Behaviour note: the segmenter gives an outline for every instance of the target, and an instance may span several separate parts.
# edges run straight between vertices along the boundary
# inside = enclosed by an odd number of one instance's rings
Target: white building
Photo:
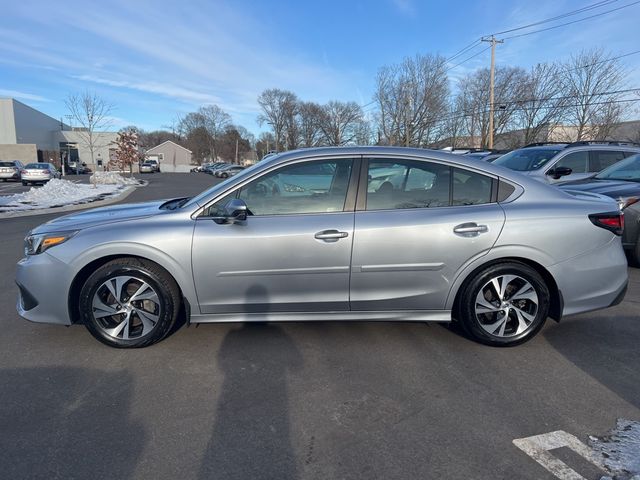
[[[60,166],[63,159],[69,158],[72,162],[78,160],[85,163],[93,170],[104,168],[115,151],[116,132],[102,132],[94,133],[94,150],[93,161],[90,149],[88,148],[87,133],[77,129],[73,129],[68,125],[12,98],[0,98],[0,160],[19,160],[25,163],[52,160],[55,165]]]

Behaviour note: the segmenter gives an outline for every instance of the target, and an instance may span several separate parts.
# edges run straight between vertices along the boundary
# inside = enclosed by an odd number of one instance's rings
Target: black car
[[[629,254],[630,258],[635,266],[640,266],[640,154],[632,156],[613,165],[594,176],[587,179],[561,183],[560,188],[567,190],[587,192],[602,194],[616,199],[620,207],[625,214],[624,219],[625,225],[622,239],[624,248]]]

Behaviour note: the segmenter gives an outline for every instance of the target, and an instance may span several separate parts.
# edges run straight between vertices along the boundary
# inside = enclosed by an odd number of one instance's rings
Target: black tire
[[[121,348],[139,348],[151,345],[163,339],[172,329],[177,319],[181,303],[181,299],[179,289],[175,281],[163,268],[149,261],[129,257],[125,257],[110,261],[99,268],[86,280],[81,290],[79,300],[79,309],[80,317],[91,334],[99,341],[112,347]],[[159,318],[146,334],[139,314],[131,313],[131,322],[125,326],[128,336],[142,329],[142,335],[126,339],[118,333],[115,337],[106,332],[111,327],[118,326],[124,314],[110,316],[99,319],[95,318],[93,303],[96,295],[100,295],[99,291],[104,292],[105,282],[116,277],[128,277],[134,279],[125,285],[128,289],[130,285],[134,289],[139,286],[137,282],[144,281],[157,295],[158,301],[155,314]],[[124,295],[120,300],[127,299]],[[128,296],[128,291],[123,293]]]
[[[635,246],[630,249],[626,250],[629,265],[637,268],[640,267],[640,236],[636,241]]]
[[[550,294],[549,289],[541,275],[535,269],[525,264],[512,261],[494,264],[480,270],[467,280],[462,286],[454,314],[467,334],[475,340],[486,345],[505,347],[519,345],[533,338],[543,326],[547,318],[550,304]],[[535,292],[537,304],[531,299],[522,299],[523,294],[513,302],[518,308],[506,304],[524,287],[527,281]],[[477,313],[476,308],[486,310],[477,302],[478,297],[497,310],[490,313]],[[492,294],[497,291],[494,286],[489,284],[495,278],[501,287],[505,289],[502,301],[499,297],[500,293]],[[519,317],[526,319],[521,312],[526,313],[532,320],[520,331]],[[499,280],[503,275],[513,275],[518,277],[503,287],[505,279]],[[504,328],[501,323],[505,317],[505,311],[507,320]],[[492,333],[488,332],[496,325],[500,326]],[[488,295],[492,300],[487,300]]]
[[[28,182],[24,181],[21,182],[23,186],[27,186],[28,184]]]

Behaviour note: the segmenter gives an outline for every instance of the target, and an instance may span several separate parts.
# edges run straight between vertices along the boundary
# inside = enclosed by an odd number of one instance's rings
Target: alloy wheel
[[[160,300],[156,291],[144,280],[131,276],[117,276],[108,279],[99,286],[95,292],[92,302],[92,314],[96,322],[107,335],[116,339],[127,340],[137,339],[147,336],[155,327],[161,316],[161,309]]]
[[[534,321],[538,312],[539,301],[537,292],[530,282],[518,275],[504,274],[490,279],[478,292],[475,302],[475,313],[480,327],[492,336],[504,338],[518,336],[528,330]]]

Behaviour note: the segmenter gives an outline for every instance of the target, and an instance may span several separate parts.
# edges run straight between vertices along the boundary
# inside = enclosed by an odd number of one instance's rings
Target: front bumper
[[[68,308],[68,294],[73,278],[72,272],[68,265],[45,253],[24,257],[17,263],[16,282],[19,287],[19,294],[16,307],[19,315],[30,321],[40,323],[51,323],[67,325],[71,324]]]

